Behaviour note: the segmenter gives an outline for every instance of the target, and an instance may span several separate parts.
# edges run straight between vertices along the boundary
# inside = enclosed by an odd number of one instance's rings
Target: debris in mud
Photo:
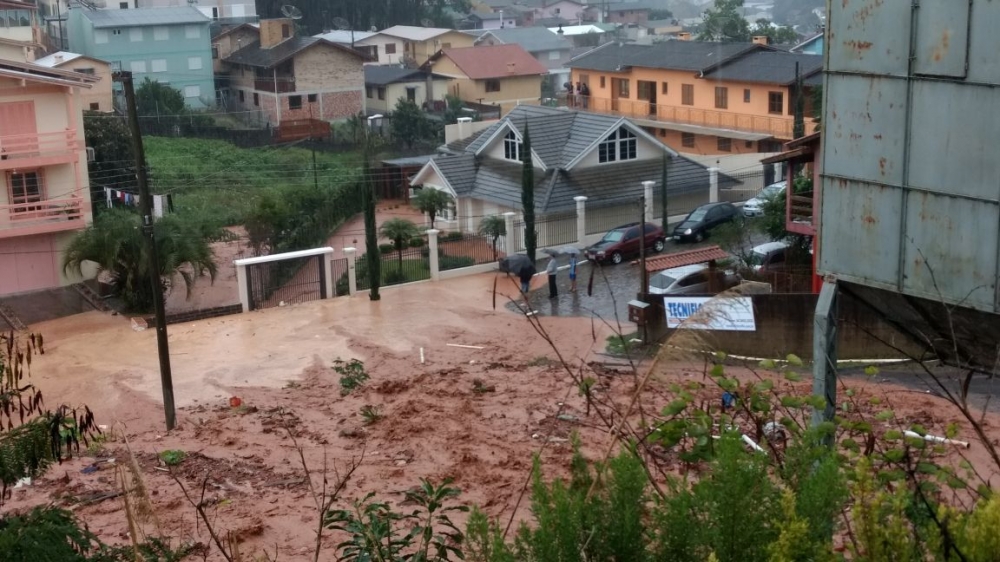
[[[478,394],[491,393],[496,392],[496,386],[491,384],[487,385],[482,379],[477,378],[473,379],[472,390],[473,393]]]
[[[364,431],[359,428],[346,428],[339,431],[338,434],[340,437],[351,438],[360,438],[364,437]]]

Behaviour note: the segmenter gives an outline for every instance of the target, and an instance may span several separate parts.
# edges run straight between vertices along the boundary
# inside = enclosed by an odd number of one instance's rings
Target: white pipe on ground
[[[904,435],[911,438],[922,439],[926,441],[938,443],[955,445],[964,448],[969,448],[970,444],[967,442],[926,434],[927,435],[921,435],[915,432],[908,430],[904,430]]]

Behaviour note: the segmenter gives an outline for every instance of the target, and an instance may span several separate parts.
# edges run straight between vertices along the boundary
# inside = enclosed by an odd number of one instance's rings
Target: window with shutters
[[[728,87],[715,87],[715,108],[720,109],[728,109]]]
[[[8,182],[9,190],[8,194],[10,201],[14,205],[21,205],[39,202],[44,199],[41,172],[38,170],[23,171],[13,171],[8,173]],[[30,207],[15,207],[13,212],[22,212],[36,209]]]
[[[694,86],[691,84],[682,84],[682,105],[694,105]]]

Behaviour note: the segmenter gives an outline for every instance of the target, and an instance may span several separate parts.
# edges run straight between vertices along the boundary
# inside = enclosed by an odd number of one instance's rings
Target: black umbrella
[[[499,261],[499,268],[500,272],[510,273],[518,276],[525,268],[529,267],[534,268],[534,265],[528,256],[524,254],[516,254],[514,255],[506,256]]]

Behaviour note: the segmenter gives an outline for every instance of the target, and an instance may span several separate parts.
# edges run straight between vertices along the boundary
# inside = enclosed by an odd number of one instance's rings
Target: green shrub
[[[439,258],[439,270],[448,270],[469,267],[475,265],[475,261],[473,258],[464,256],[455,256],[441,255]]]
[[[408,243],[408,247],[418,248],[424,246],[425,240],[421,237],[413,237]]]
[[[386,243],[384,244],[379,244],[378,248],[380,253],[384,255],[392,253],[396,251],[395,246],[391,243]]]
[[[333,363],[333,370],[340,375],[341,394],[346,395],[360,387],[371,377],[365,370],[363,362],[357,359],[352,359],[348,363],[338,358]]]
[[[443,234],[442,241],[447,242],[460,241],[464,239],[463,233],[459,231],[454,231]]]

